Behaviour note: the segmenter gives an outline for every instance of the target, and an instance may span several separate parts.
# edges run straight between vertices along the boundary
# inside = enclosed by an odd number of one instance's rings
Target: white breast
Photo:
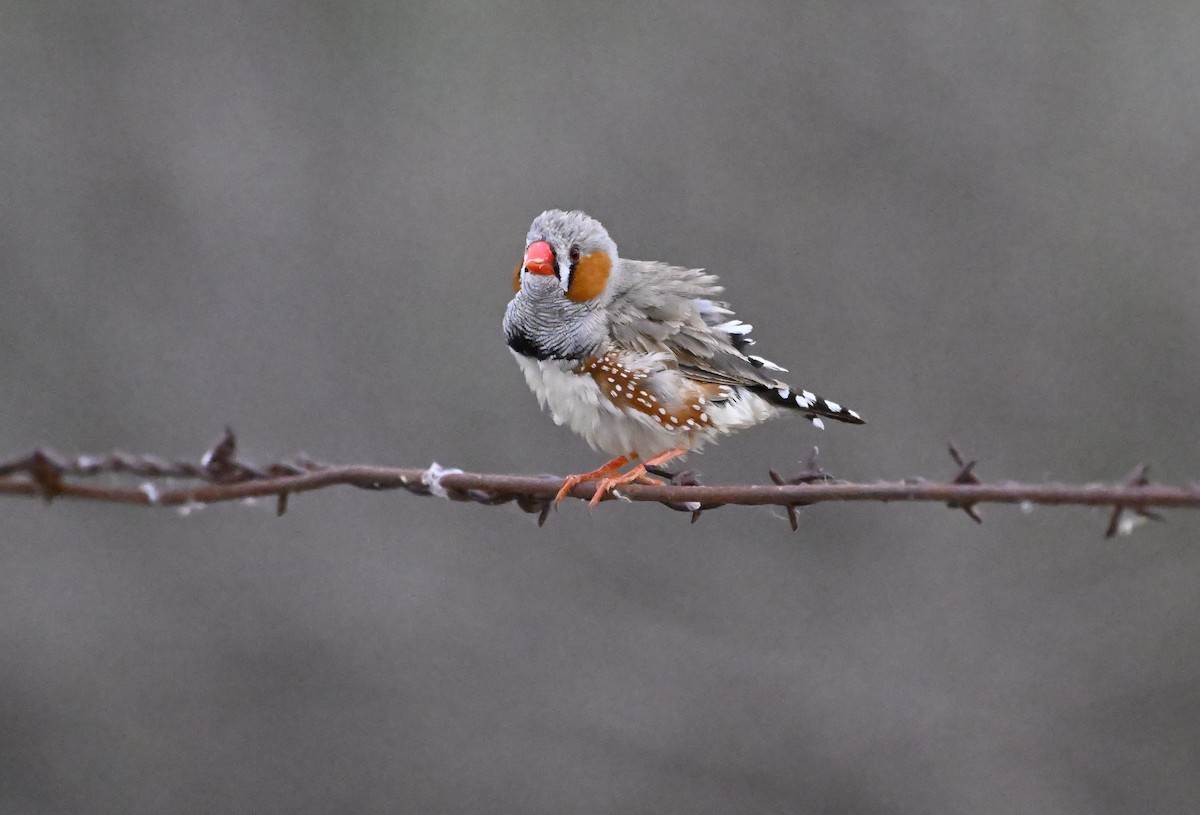
[[[521,368],[530,387],[543,407],[549,406],[556,424],[565,425],[580,435],[594,448],[618,456],[636,452],[643,458],[689,443],[688,434],[667,430],[641,412],[623,410],[614,405],[601,391],[591,377],[574,373],[575,363],[562,360],[537,360],[512,352]]]

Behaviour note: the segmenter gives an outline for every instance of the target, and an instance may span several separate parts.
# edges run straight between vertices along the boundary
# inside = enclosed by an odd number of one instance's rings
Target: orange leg
[[[635,461],[638,457],[635,452],[628,455],[618,457],[608,462],[597,469],[587,473],[568,476],[554,499],[554,505],[559,504],[571,491],[578,484],[608,477],[630,462]]]
[[[600,502],[606,493],[616,487],[636,481],[640,483],[659,484],[646,474],[646,467],[659,465],[689,452],[689,448],[682,447],[669,450],[648,459],[625,473],[614,476],[610,475],[601,479],[595,493],[589,503],[589,508],[594,507]]]

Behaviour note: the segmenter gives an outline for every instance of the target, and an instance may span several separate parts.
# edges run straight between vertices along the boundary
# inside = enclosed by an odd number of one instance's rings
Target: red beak
[[[551,275],[555,274],[553,251],[547,241],[538,241],[531,244],[526,251],[523,263],[525,269],[531,273],[543,275]]]

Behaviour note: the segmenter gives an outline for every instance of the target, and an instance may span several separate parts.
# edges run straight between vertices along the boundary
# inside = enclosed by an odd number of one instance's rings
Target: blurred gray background
[[[768,467],[794,472],[815,443],[828,470],[846,479],[950,476],[945,441],[955,439],[987,479],[1114,481],[1144,460],[1164,482],[1200,479],[1195,413],[1200,389],[1200,6],[1194,2],[1004,2],[397,3],[2,0],[0,21],[0,452],[15,456],[43,443],[71,453],[119,449],[196,457],[231,423],[247,456],[263,462],[302,451],[326,460],[529,473],[585,471],[603,459],[537,410],[498,328],[529,220],[546,207],[583,208],[607,224],[624,255],[715,270],[767,355],[790,368],[795,382],[861,410],[866,428],[778,422],[746,432],[687,462],[709,483],[764,482]],[[281,520],[266,506],[220,505],[191,515],[102,505],[0,500],[0,812],[887,812],[1184,812],[1200,797],[1200,519],[1185,511],[1108,542],[1103,511],[985,507],[983,527],[936,505],[828,505],[805,510],[794,535],[779,510],[726,508],[696,523],[656,506],[567,504],[542,529],[518,510],[338,489],[296,497]]]

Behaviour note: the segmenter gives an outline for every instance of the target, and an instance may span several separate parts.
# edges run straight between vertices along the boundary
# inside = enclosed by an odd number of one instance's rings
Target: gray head
[[[519,353],[538,358],[583,359],[600,351],[608,335],[607,317],[604,308],[610,301],[619,269],[617,247],[601,224],[581,211],[548,210],[534,219],[527,236],[524,258],[514,276],[515,296],[508,306],[504,320],[504,327],[509,346]]]

